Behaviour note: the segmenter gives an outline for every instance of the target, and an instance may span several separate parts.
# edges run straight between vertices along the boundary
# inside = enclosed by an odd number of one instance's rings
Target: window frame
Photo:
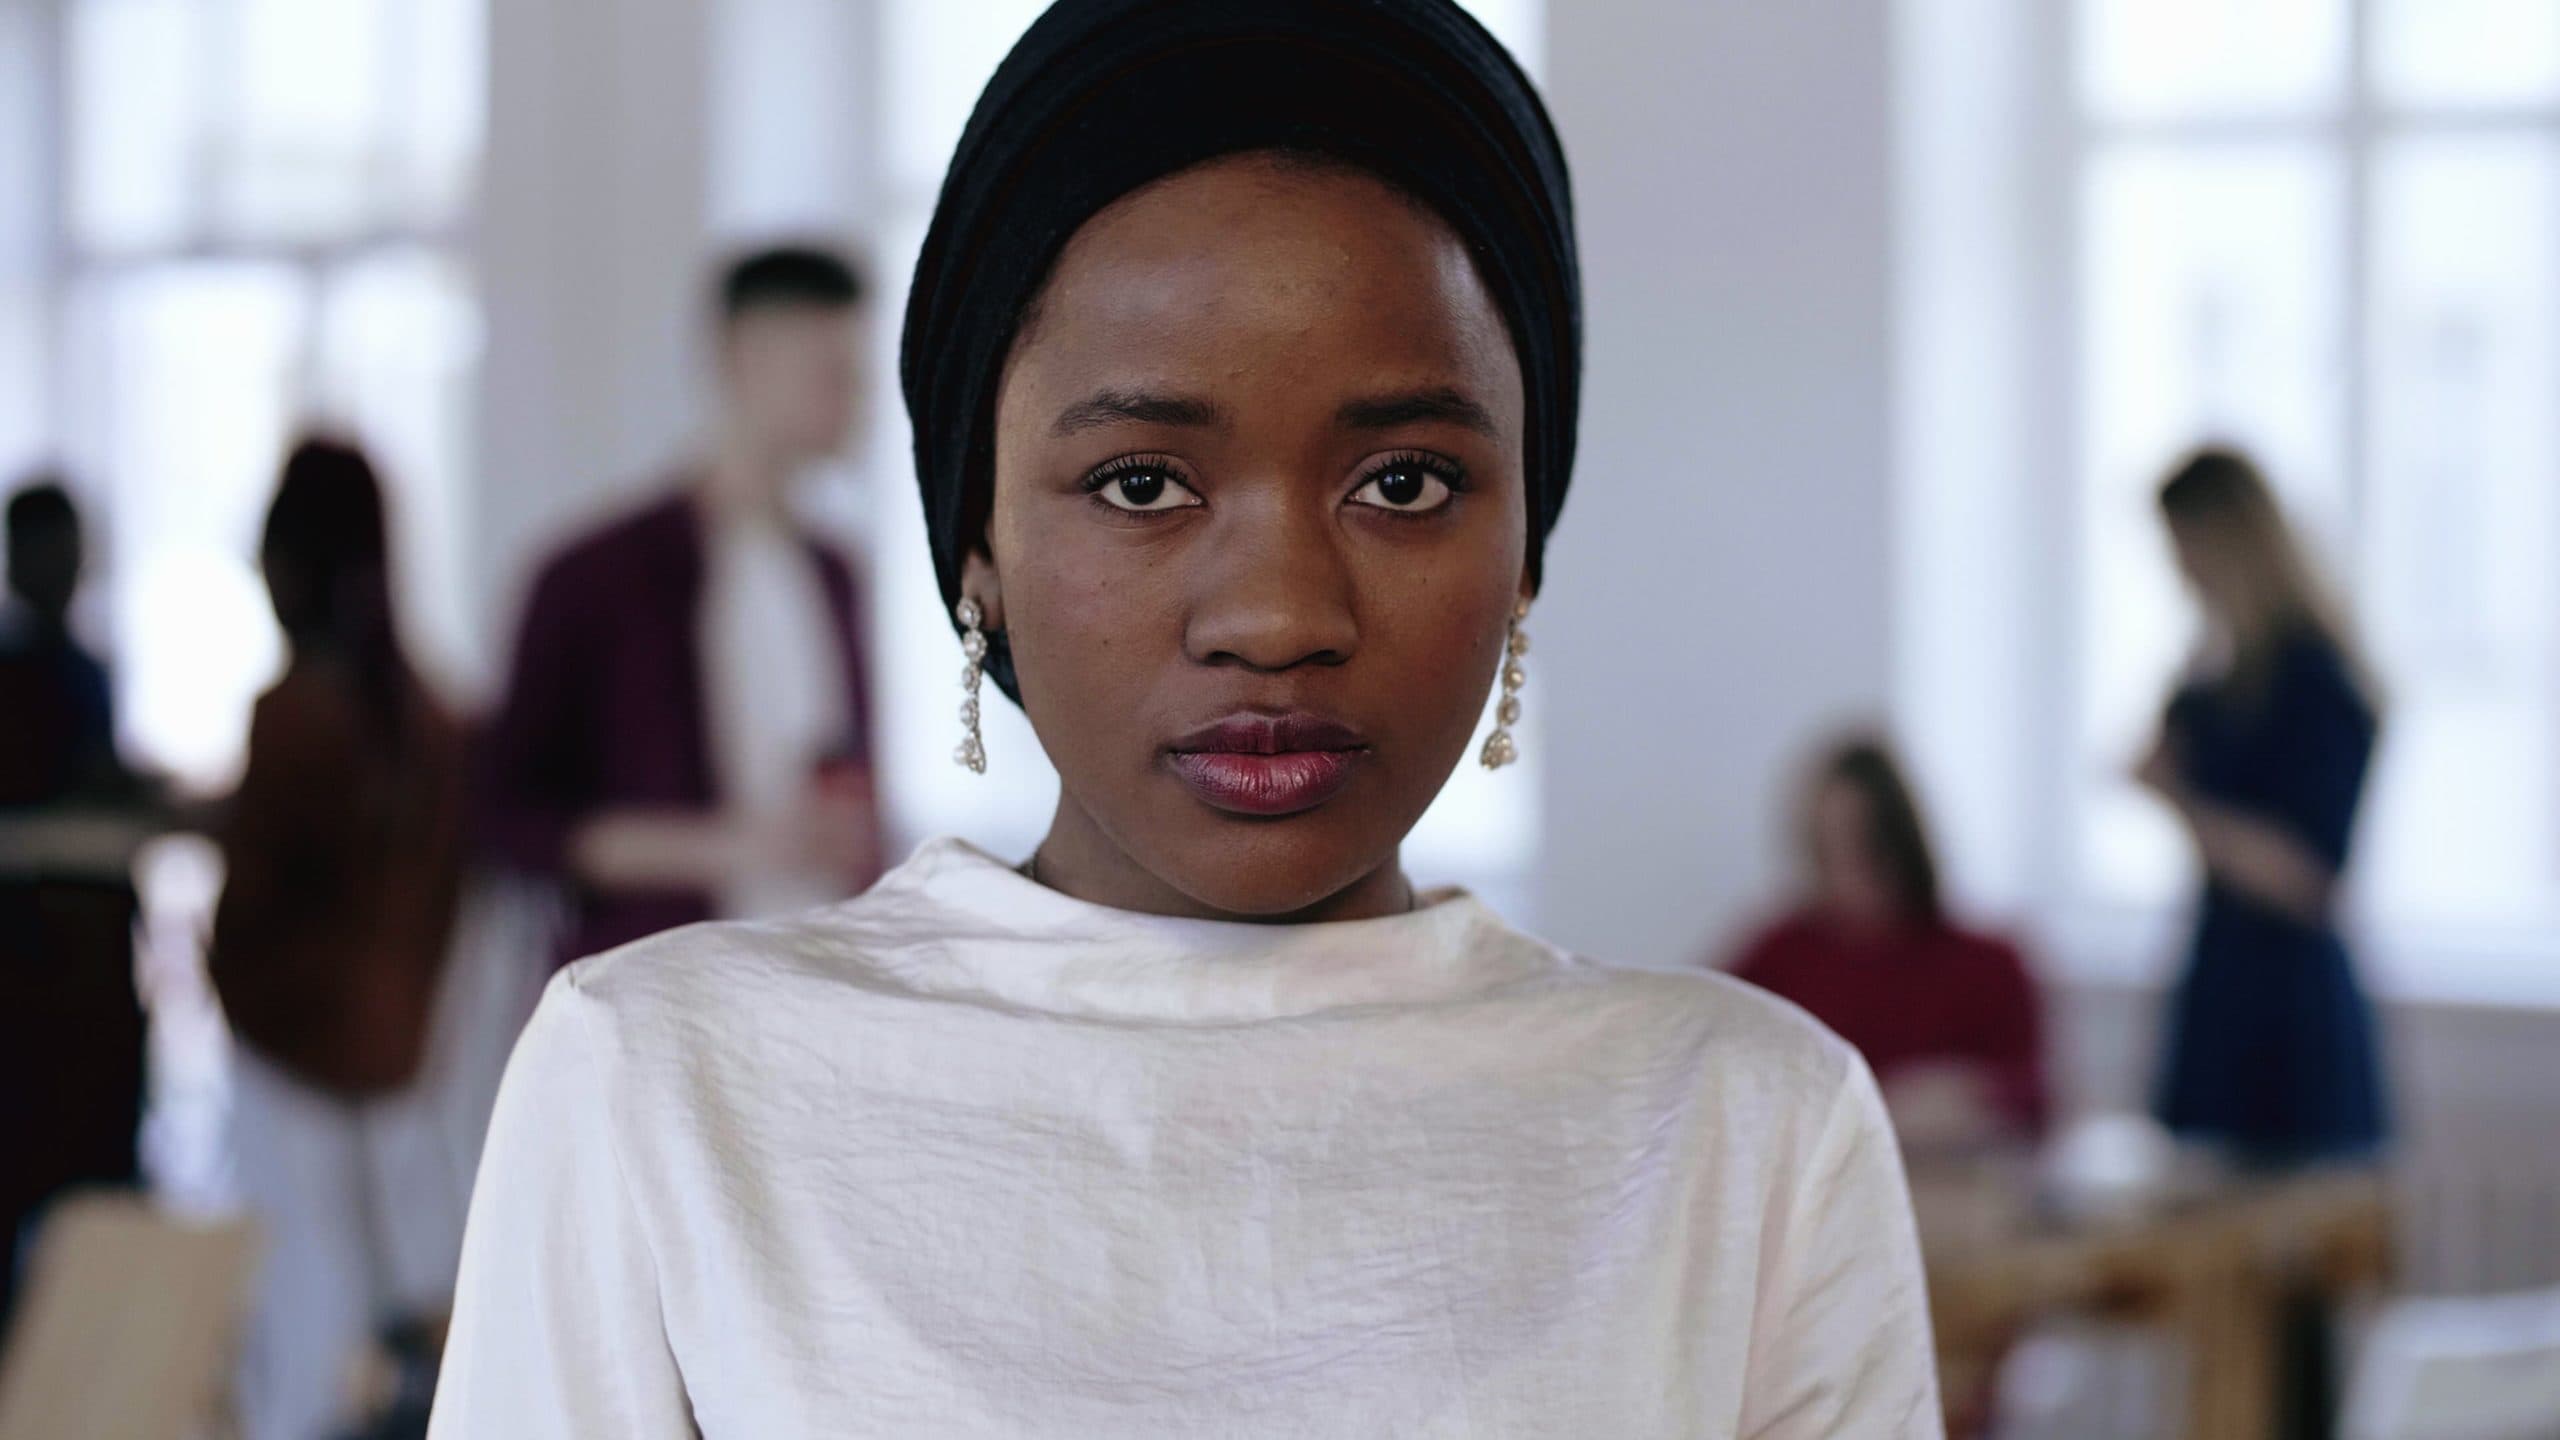
[[[331,400],[325,363],[331,288],[373,261],[412,255],[430,255],[453,275],[475,315],[481,299],[475,243],[485,170],[486,54],[480,76],[484,131],[451,213],[432,220],[378,217],[407,208],[382,203],[383,180],[371,167],[364,178],[367,206],[378,218],[321,238],[253,238],[224,223],[219,193],[224,156],[219,144],[199,144],[188,160],[191,224],[181,237],[152,244],[95,244],[80,233],[73,198],[77,111],[71,50],[76,11],[91,0],[23,0],[36,14],[43,167],[39,225],[43,239],[39,351],[47,360],[48,391],[39,401],[41,455],[60,462],[83,504],[108,519],[112,552],[113,497],[119,483],[111,468],[122,384],[91,361],[98,336],[84,332],[79,314],[85,297],[108,295],[125,282],[207,266],[240,265],[277,270],[307,297],[294,332],[284,407],[290,423],[346,420]],[[468,470],[442,476],[406,476],[394,470],[387,477],[395,491],[440,484],[448,522],[442,544],[420,569],[437,578],[461,577],[473,493]],[[428,631],[431,607],[419,605],[420,579],[411,575],[404,627],[415,661],[439,681],[452,681],[469,653],[467,637]],[[204,95],[218,97],[237,58],[239,0],[214,0],[206,17],[220,32],[188,58],[209,78]],[[125,603],[113,552],[97,567],[102,599],[113,613]],[[222,784],[229,775],[189,771],[184,778],[195,784]],[[427,540],[410,535],[401,548],[413,557]],[[120,705],[120,720],[132,741],[130,708]],[[213,135],[213,118],[199,117],[201,134]],[[466,441],[473,416],[462,414]],[[107,628],[122,636],[121,618]],[[120,670],[120,691],[132,683]],[[398,456],[378,456],[396,468]]]
[[[2085,857],[2096,791],[2078,732],[2093,667],[2104,662],[2084,645],[2096,599],[2085,581],[2091,423],[2080,401],[2093,339],[2081,297],[2089,277],[2083,198],[2101,155],[2135,146],[2188,151],[2270,139],[2307,144],[2333,159],[2340,183],[2332,218],[2339,270],[2335,363],[2340,394],[2332,439],[2339,457],[2339,534],[2347,543],[2329,558],[2333,577],[2350,593],[2367,558],[2367,518],[2377,483],[2368,405],[2375,366],[2376,178],[2388,146],[2412,138],[2527,135],[2560,143],[2560,96],[2538,102],[2411,104],[2385,98],[2373,52],[2384,0],[2340,0],[2345,24],[2340,88],[2327,105],[2291,115],[2110,116],[2098,113],[2079,72],[2081,5],[2022,5],[2012,11],[2027,28],[2029,134],[2019,141],[2029,203],[2024,250],[2037,262],[2019,279],[2029,299],[2022,381],[2031,391],[2024,451],[2031,472],[2065,478],[2063,483],[2028,486],[2029,533],[2055,539],[2027,562],[2029,591],[2054,600],[2020,622],[2029,674],[2053,678],[2030,688],[2034,813],[2021,817],[2028,871],[2022,878],[2035,923],[2078,968],[2115,979],[2154,974],[2182,950],[2183,898],[2162,903],[2108,896],[2089,883]],[[2560,934],[2532,922],[2465,924],[2398,916],[2366,895],[2350,899],[2349,930],[2381,989],[2499,1003],[2560,1004]]]

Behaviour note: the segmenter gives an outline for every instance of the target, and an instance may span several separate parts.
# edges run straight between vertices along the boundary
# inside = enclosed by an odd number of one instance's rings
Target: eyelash
[[[1198,497],[1198,492],[1183,478],[1179,467],[1170,457],[1156,454],[1139,454],[1116,458],[1096,468],[1080,482],[1082,490],[1099,506],[1117,516],[1138,516],[1168,513],[1164,510],[1142,510],[1113,504],[1101,494],[1109,485],[1133,475],[1160,474],[1166,482]],[[1187,506],[1172,506],[1167,511],[1193,507]]]
[[[1418,470],[1441,481],[1450,492],[1449,498],[1426,511],[1371,505],[1362,507],[1404,519],[1419,520],[1440,514],[1469,490],[1469,479],[1463,466],[1446,457],[1429,452],[1407,450],[1387,454],[1365,470],[1351,492],[1355,496],[1387,474],[1400,470]]]
[[[1198,498],[1198,491],[1183,478],[1179,466],[1171,457],[1157,454],[1138,454],[1114,458],[1084,476],[1079,487],[1099,505],[1117,515],[1162,514],[1165,510],[1141,510],[1112,504],[1100,494],[1110,485],[1132,475],[1153,473]],[[1465,468],[1449,458],[1428,452],[1411,450],[1388,453],[1363,471],[1349,493],[1356,495],[1387,474],[1406,469],[1419,470],[1441,481],[1451,491],[1451,501],[1471,489]],[[1422,519],[1446,509],[1450,500],[1421,511],[1367,504],[1362,507],[1406,519]],[[1191,508],[1176,505],[1168,510]]]

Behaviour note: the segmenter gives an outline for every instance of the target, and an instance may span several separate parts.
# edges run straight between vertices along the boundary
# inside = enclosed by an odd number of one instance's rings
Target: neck
[[[724,431],[698,485],[705,504],[717,514],[747,518],[771,519],[783,515],[786,492],[799,467],[771,446],[760,444],[733,426]]]
[[[1915,918],[1897,911],[1817,900],[1814,911],[1824,926],[1835,933],[1852,938],[1873,938],[1916,928]]]
[[[23,617],[28,629],[38,635],[49,639],[67,637],[69,630],[67,610],[50,608],[26,602],[21,597],[10,595],[0,609],[15,608]]]
[[[1197,899],[1150,870],[1104,832],[1091,816],[1062,793],[1050,830],[1024,869],[1033,880],[1073,898],[1114,909],[1171,917],[1262,924],[1304,924],[1360,920],[1405,913],[1416,907],[1415,891],[1394,855],[1376,868],[1322,899],[1282,914],[1251,914],[1225,910]]]

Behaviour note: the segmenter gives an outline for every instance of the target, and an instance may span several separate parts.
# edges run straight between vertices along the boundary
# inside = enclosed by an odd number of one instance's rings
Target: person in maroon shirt
[[[794,246],[749,254],[725,270],[718,292],[719,413],[711,452],[663,493],[558,549],[539,570],[525,608],[502,701],[480,740],[480,842],[502,867],[561,883],[573,913],[554,958],[559,963],[721,913],[740,879],[775,873],[822,873],[841,899],[877,874],[880,842],[872,794],[867,685],[856,574],[849,559],[791,515],[789,494],[805,471],[846,449],[857,414],[859,277],[842,257]],[[721,536],[748,529],[780,537],[816,606],[815,629],[832,662],[816,680],[842,722],[828,740],[789,760],[806,780],[798,803],[758,808],[744,803],[719,743],[724,706],[721,634],[707,622],[719,589]]]
[[[1944,911],[1935,860],[1913,795],[1888,747],[1872,738],[1840,741],[1822,757],[1803,796],[1801,826],[1807,893],[1794,908],[1750,939],[1730,966],[1731,973],[1800,1005],[1860,1051],[1880,1081],[1907,1146],[1918,1148],[2034,1139],[2048,1122],[2039,993],[2018,951],[2004,940],[1960,927]]]

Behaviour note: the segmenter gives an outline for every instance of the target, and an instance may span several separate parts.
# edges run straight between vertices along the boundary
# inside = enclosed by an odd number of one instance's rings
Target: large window
[[[881,596],[877,656],[889,702],[880,717],[884,772],[896,778],[889,798],[901,829],[913,834],[952,830],[1011,853],[1026,853],[1044,831],[1054,803],[1055,779],[1025,721],[1010,705],[992,704],[984,712],[990,774],[976,777],[953,766],[960,658],[938,603],[918,507],[908,484],[912,451],[894,381],[895,323],[884,323],[878,414],[896,421],[881,425],[867,471],[879,480],[873,522],[874,587]],[[983,0],[963,6],[937,0],[889,0],[882,12],[877,188],[885,321],[894,322],[951,151],[985,80],[1046,0]],[[1516,917],[1534,854],[1538,769],[1537,706],[1530,706],[1522,732],[1523,763],[1493,775],[1467,761],[1407,845],[1407,864],[1425,881],[1458,880],[1499,893]],[[1473,0],[1472,8],[1534,73],[1540,61],[1541,0]]]
[[[2157,808],[2120,780],[2185,654],[2193,625],[2149,504],[2154,483],[2180,450],[2202,438],[2232,438],[2259,452],[2350,606],[2388,692],[2387,734],[2361,840],[2359,889],[2376,923],[2394,931],[2487,940],[2550,935],[2560,923],[2560,403],[2560,4],[2525,0],[2081,0],[2070,36],[2066,169],[2075,210],[2054,233],[2077,236],[2069,294],[2075,430],[2066,663],[2065,892],[2076,900],[2153,907],[2182,887],[2186,854]]]
[[[461,245],[481,152],[483,8],[476,0],[63,0],[50,132],[63,137],[56,195],[55,438],[104,524],[111,624],[123,682],[125,740],[140,758],[202,784],[219,784],[237,763],[250,696],[273,675],[277,643],[253,562],[256,532],[286,438],[306,424],[347,430],[371,447],[390,485],[411,638],[432,667],[467,652],[460,556],[468,381],[477,356],[476,314]]]

